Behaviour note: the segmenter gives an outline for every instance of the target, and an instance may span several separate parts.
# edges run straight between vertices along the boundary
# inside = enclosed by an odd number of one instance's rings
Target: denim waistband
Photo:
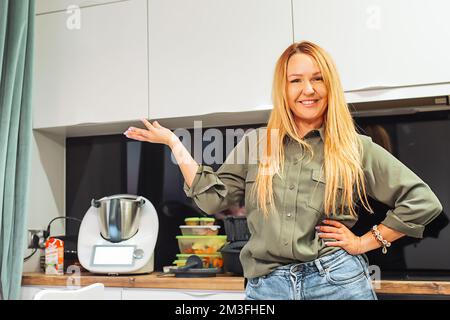
[[[343,249],[340,249],[332,253],[319,258],[312,261],[299,263],[293,263],[276,268],[270,275],[277,274],[282,274],[294,272],[300,272],[304,274],[315,273],[313,272],[318,272],[322,273],[324,269],[325,269],[334,262],[338,259],[342,258],[347,255],[351,255]]]

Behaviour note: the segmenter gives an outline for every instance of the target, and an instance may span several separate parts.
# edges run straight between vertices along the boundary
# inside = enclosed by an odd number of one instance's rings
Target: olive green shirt
[[[324,159],[323,127],[309,132],[304,138],[313,148],[314,156],[311,162],[309,154],[303,157],[302,145],[290,138],[285,139],[285,159],[283,175],[273,177],[274,209],[267,220],[257,207],[256,198],[250,195],[250,188],[254,185],[258,168],[257,161],[257,138],[265,137],[266,127],[251,131],[246,134],[228,156],[216,173],[207,165],[200,165],[190,188],[184,183],[184,190],[187,196],[193,199],[200,209],[209,214],[213,214],[229,208],[244,199],[251,238],[241,251],[240,257],[245,277],[250,278],[266,275],[280,266],[296,262],[304,262],[313,260],[336,251],[339,247],[326,246],[322,238],[319,238],[315,228],[325,218],[324,205],[325,180],[321,170]],[[362,165],[365,174],[367,195],[391,207],[381,224],[412,237],[423,238],[424,226],[442,212],[442,205],[426,183],[385,149],[372,141],[370,137],[359,134],[364,150]],[[330,219],[337,220],[352,229],[358,219],[349,214],[337,215],[333,214]]]

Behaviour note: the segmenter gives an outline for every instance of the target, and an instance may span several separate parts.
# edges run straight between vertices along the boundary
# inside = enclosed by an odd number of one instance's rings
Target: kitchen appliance
[[[240,259],[240,253],[242,249],[247,243],[251,235],[247,223],[247,218],[244,216],[229,216],[224,219],[225,232],[227,236],[227,244],[219,250],[221,251],[224,265],[224,271],[232,273],[239,275],[243,275],[243,270],[242,265]]]
[[[235,241],[229,243],[223,247],[220,251],[222,255],[224,271],[227,272],[233,273],[237,275],[243,275],[243,268],[240,259],[240,253],[242,249],[247,243],[249,241]]]
[[[78,241],[78,255],[81,265],[90,272],[112,274],[136,274],[149,273],[154,270],[154,251],[158,234],[159,223],[156,211],[151,202],[144,197],[125,194],[120,194],[102,198],[98,200],[93,199],[90,206],[83,219],[79,230]]]
[[[248,227],[247,220],[246,216],[229,216],[224,219],[225,232],[227,236],[227,240],[231,242],[238,241],[248,241],[251,235]]]

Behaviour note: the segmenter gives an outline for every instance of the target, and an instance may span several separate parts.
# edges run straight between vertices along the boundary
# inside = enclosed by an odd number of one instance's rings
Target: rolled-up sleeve
[[[245,188],[245,180],[247,169],[246,159],[248,158],[247,150],[246,136],[244,136],[234,149],[230,153],[225,161],[216,172],[209,166],[200,164],[190,188],[185,181],[183,188],[187,196],[193,199],[199,208],[207,214],[213,214],[226,209],[240,202],[244,196]]]
[[[440,214],[443,208],[440,202],[428,185],[417,176],[417,175],[385,149],[372,141],[370,137],[365,137],[364,145],[363,168],[365,175],[367,192],[369,196],[383,203],[392,208],[387,212],[386,217],[381,223],[390,228],[415,238],[422,238],[425,226]]]

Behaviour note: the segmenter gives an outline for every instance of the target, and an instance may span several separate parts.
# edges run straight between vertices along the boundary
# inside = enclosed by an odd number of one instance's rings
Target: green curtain
[[[29,185],[30,155],[32,132],[32,83],[34,32],[34,16],[35,0],[0,0],[0,72],[1,76],[0,85],[0,293],[2,299],[19,299],[23,266],[23,259],[26,237],[28,185]]]

